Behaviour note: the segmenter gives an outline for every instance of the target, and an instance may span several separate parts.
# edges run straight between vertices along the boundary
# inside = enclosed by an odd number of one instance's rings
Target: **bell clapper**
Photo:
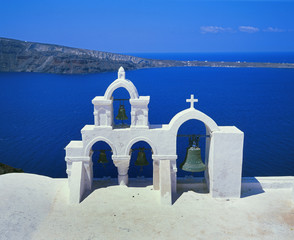
[[[138,177],[141,177],[141,175],[143,171],[143,166],[140,166],[139,173],[138,172]]]
[[[120,103],[120,110],[123,106],[124,109],[124,104],[121,104],[121,100]],[[122,125],[124,125],[124,121],[123,123],[124,119],[122,117],[121,122],[122,120]],[[122,106],[122,107],[121,108],[121,106]]]

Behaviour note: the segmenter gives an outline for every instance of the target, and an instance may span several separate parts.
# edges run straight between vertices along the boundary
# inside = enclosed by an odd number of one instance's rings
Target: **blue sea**
[[[220,126],[235,126],[245,133],[243,168],[243,176],[283,176],[294,175],[294,69],[241,68],[175,67],[135,70],[126,72],[126,78],[131,80],[138,89],[139,95],[150,96],[149,113],[149,123],[154,124],[166,124],[179,112],[189,107],[185,100],[193,93],[199,100],[194,107],[210,116]],[[64,148],[72,140],[80,140],[82,126],[94,123],[92,99],[96,96],[103,95],[109,84],[117,78],[117,72],[82,75],[62,75],[31,73],[0,73],[0,106],[1,110],[0,125],[0,162],[22,169],[26,172],[40,174],[52,177],[66,177],[65,153]],[[160,54],[132,54],[141,57],[164,59],[221,61],[294,62],[294,53],[206,54],[179,54]],[[106,143],[98,142],[93,147],[94,177],[117,177],[117,171],[110,158],[111,152],[106,152],[109,162],[103,166],[97,163],[99,155],[99,149],[111,149]],[[129,175],[131,177],[143,176],[152,177],[152,167],[150,147],[147,143],[140,142],[135,144],[132,148],[145,147],[149,165],[141,170],[134,165],[138,152],[133,151]],[[182,125],[178,134],[204,134],[206,129],[200,121],[190,120]],[[179,137],[177,150],[178,158],[178,166],[184,160],[189,139]],[[114,98],[129,98],[127,91],[123,89],[119,89],[114,92]],[[205,141],[202,137],[200,145],[204,159]],[[178,169],[178,176],[185,176],[191,174]],[[125,105],[128,116],[130,111],[130,104],[126,100]],[[113,107],[116,113],[119,105],[118,100]],[[203,173],[198,173],[193,175],[202,177]]]

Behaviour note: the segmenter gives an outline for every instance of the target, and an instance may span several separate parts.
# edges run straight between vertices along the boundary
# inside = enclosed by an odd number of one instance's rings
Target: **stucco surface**
[[[190,103],[190,108],[182,111],[175,115],[171,120],[169,124],[150,128],[148,116],[149,110],[148,105],[150,100],[150,96],[139,96],[137,89],[130,80],[125,79],[125,70],[120,66],[117,79],[109,85],[104,95],[95,97],[92,101],[94,105],[94,125],[87,125],[81,130],[82,136],[82,141],[77,141],[71,142],[65,147],[68,179],[71,203],[79,203],[86,189],[91,189],[93,179],[92,158],[92,146],[99,141],[104,141],[112,148],[112,160],[118,171],[118,181],[120,185],[126,185],[128,182],[128,173],[131,147],[137,142],[144,141],[149,144],[152,149],[152,161],[158,161],[155,166],[160,168],[153,171],[153,186],[161,191],[161,202],[164,204],[171,204],[173,195],[176,190],[176,179],[177,169],[176,165],[177,155],[177,134],[178,130],[183,123],[192,119],[200,121],[205,125],[207,137],[205,151],[205,160],[206,170],[205,175],[212,197],[235,198],[240,198],[242,165],[243,157],[243,145],[244,133],[235,127],[226,126],[224,127],[218,126],[215,121],[205,114],[195,108],[194,105],[198,101],[192,93],[190,99],[186,99],[186,103]],[[118,127],[114,125],[113,100],[112,94],[115,90],[122,87],[126,89],[129,93],[130,97],[131,111],[131,125],[128,127]]]
[[[69,205],[69,193],[66,179],[56,179],[30,174],[18,173],[20,174],[8,174],[0,176],[0,206],[1,216],[0,224],[1,240],[35,239],[40,240],[47,239],[117,239],[247,239],[281,239],[286,240],[294,239],[294,204],[292,200],[291,177],[287,179],[272,178],[250,179],[243,179],[241,198],[232,200],[211,198],[201,180],[189,179],[178,179],[178,192],[172,206],[160,205],[160,192],[152,189],[152,179],[129,179],[129,187],[117,185],[117,179],[106,179],[94,182],[93,186],[94,190],[79,204]]]

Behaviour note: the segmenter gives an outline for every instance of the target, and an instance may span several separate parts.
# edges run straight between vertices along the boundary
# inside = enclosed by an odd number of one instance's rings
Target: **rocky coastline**
[[[127,55],[75,48],[51,44],[47,44],[23,41],[5,38],[0,38],[0,72],[36,72],[43,73],[66,74],[78,74],[97,73],[115,71],[121,66],[123,66],[125,70],[130,70],[148,68],[177,67],[238,67],[269,68],[294,68],[294,63],[272,63],[234,62],[186,61],[164,60],[158,60],[136,57]]]

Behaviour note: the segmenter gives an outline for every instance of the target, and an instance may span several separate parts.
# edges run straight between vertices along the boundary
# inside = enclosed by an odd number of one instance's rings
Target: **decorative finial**
[[[191,98],[190,99],[186,99],[186,102],[190,102],[191,106],[190,104],[190,108],[194,108],[194,103],[199,101],[197,100],[199,99],[194,99],[194,95],[192,94],[191,93]]]
[[[125,79],[125,72],[123,67],[121,66],[118,71],[118,79]]]

